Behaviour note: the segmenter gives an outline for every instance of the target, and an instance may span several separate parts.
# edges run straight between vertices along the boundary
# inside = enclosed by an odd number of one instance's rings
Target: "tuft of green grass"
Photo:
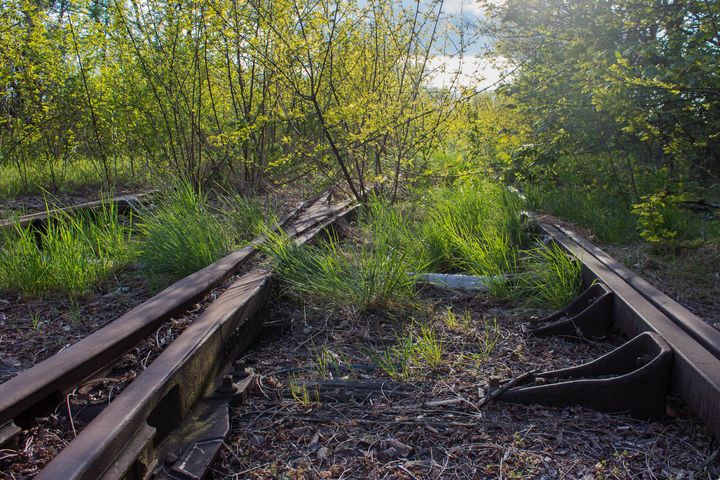
[[[412,337],[408,335],[404,336],[397,335],[395,345],[386,349],[377,357],[374,360],[378,367],[393,379],[401,379],[408,378],[410,374],[411,363],[415,354],[415,346]]]
[[[290,293],[302,298],[312,305],[323,308],[348,309],[355,312],[376,311],[392,311],[411,302],[415,293],[414,278],[407,273],[406,254],[383,242],[370,244],[342,245],[337,238],[332,237],[315,245],[298,246],[285,234],[266,229],[264,234],[267,240],[259,248],[274,260],[275,272]]]
[[[419,324],[419,331],[414,321],[412,325],[413,330],[403,335],[397,335],[395,344],[385,350],[378,356],[374,360],[378,367],[391,377],[396,379],[409,378],[412,367],[426,365],[432,368],[436,368],[441,364],[444,351],[443,343],[431,325],[425,323]]]
[[[144,268],[151,277],[163,277],[176,278],[188,275],[215,261],[227,253],[232,246],[232,241],[222,223],[210,210],[207,195],[194,189],[190,183],[180,182],[176,187],[163,194],[156,209],[142,214],[137,227],[143,239],[140,252],[140,259]]]
[[[572,257],[561,247],[554,243],[541,244],[534,248],[524,252],[522,273],[518,274],[514,288],[515,295],[534,304],[558,309],[570,303],[579,295],[581,287],[581,263],[576,259]]]
[[[500,275],[514,271],[517,260],[517,248],[522,243],[523,232],[520,212],[521,204],[519,196],[499,185],[483,182],[481,183],[464,185],[452,188],[446,187],[438,190],[430,199],[423,229],[423,234],[433,266],[438,271],[461,271],[475,275],[488,276]]]
[[[479,355],[482,360],[487,360],[497,344],[501,336],[501,332],[498,324],[497,319],[493,318],[492,322],[485,320],[484,324],[483,331],[478,333],[478,337]]]
[[[66,293],[73,299],[86,292],[112,272],[133,260],[134,252],[130,244],[131,222],[124,222],[113,203],[107,202],[93,212],[74,215],[61,213],[49,219],[44,231],[38,231],[33,226],[22,227],[18,224],[2,234],[2,249],[0,253],[0,287],[30,295],[39,295],[50,292]]]
[[[464,311],[461,317],[456,314],[451,307],[448,307],[443,315],[443,322],[451,329],[455,330],[461,328],[460,318],[464,317],[467,311]]]
[[[416,335],[414,346],[414,351],[418,357],[422,359],[428,365],[432,368],[434,368],[440,365],[442,361],[443,349],[443,345],[434,329],[428,324],[421,324],[419,335]]]
[[[264,225],[275,223],[276,219],[271,215],[266,212],[263,206],[257,199],[244,196],[238,193],[230,193],[221,195],[219,213],[228,234],[233,240],[238,245],[251,240],[262,232]]]

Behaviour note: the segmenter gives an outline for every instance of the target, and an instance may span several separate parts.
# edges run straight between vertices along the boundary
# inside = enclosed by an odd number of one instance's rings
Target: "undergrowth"
[[[608,195],[603,189],[589,190],[572,187],[559,187],[551,189],[541,189],[528,186],[525,190],[528,202],[528,206],[531,210],[549,213],[558,217],[575,223],[590,230],[601,242],[613,244],[629,244],[636,243],[640,238],[637,229],[637,217],[633,215],[629,207],[614,195]]]
[[[487,182],[440,188],[430,196],[427,211],[421,231],[434,269],[441,272],[460,271],[475,275],[488,276],[500,275],[513,271],[517,260],[517,248],[522,242],[521,202],[517,195],[501,186]]]
[[[0,253],[0,287],[31,295],[38,295],[49,292],[65,293],[74,298],[86,292],[113,271],[125,265],[133,259],[135,252],[130,244],[131,220],[127,222],[120,217],[115,204],[107,202],[93,212],[72,215],[62,212],[54,215],[48,222],[44,231],[31,226],[23,227],[18,224],[2,233],[2,249]]]
[[[581,265],[579,261],[573,258],[561,247],[554,243],[541,244],[522,253],[522,270],[516,277],[512,290],[512,296],[542,306],[547,306],[558,309],[570,303],[579,295],[581,287]]]
[[[160,278],[166,277],[175,278],[185,276],[202,268],[223,256],[230,250],[232,243],[222,223],[211,211],[206,193],[195,191],[190,183],[179,183],[176,187],[163,193],[156,209],[143,214],[138,225],[139,232],[143,239],[140,251],[140,259],[144,269],[151,277]]]

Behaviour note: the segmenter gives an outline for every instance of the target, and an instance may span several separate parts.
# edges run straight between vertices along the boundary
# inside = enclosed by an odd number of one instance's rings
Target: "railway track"
[[[230,430],[230,407],[243,400],[255,374],[235,367],[232,361],[253,342],[265,324],[264,306],[269,296],[272,272],[247,265],[258,249],[251,245],[178,282],[93,335],[0,385],[0,420],[7,439],[38,414],[64,401],[66,393],[85,379],[90,378],[169,319],[192,305],[214,288],[227,283],[217,298],[169,345],[38,474],[38,479],[202,478]],[[583,404],[605,412],[625,411],[644,419],[663,415],[669,384],[716,436],[720,433],[720,333],[635,275],[585,239],[546,216],[536,219],[540,233],[561,246],[582,262],[583,285],[593,288],[582,299],[582,308],[563,311],[550,322],[570,322],[581,337],[581,320],[618,326],[630,340],[615,351],[583,366],[551,372],[531,372],[489,391],[487,399],[521,403],[545,403],[551,405]],[[303,206],[286,219],[286,231],[299,243],[307,242],[338,219],[349,215],[356,207],[350,200],[332,206],[327,193]]]
[[[79,434],[36,478],[143,478],[157,462],[157,456],[150,453],[182,421],[190,416],[199,400],[216,389],[216,377],[228,369],[228,362],[258,334],[263,323],[260,315],[269,291],[271,272],[250,266],[250,262],[258,251],[259,238],[246,247],[175,283],[144,303],[82,340],[0,385],[0,443],[7,443],[36,417],[46,414],[67,400],[67,394],[79,384],[106,370],[116,359],[150,335],[171,318],[179,315],[212,291],[217,296],[193,322],[93,420]],[[332,193],[329,191],[302,205],[280,222],[287,233],[299,243],[305,243],[339,219],[351,214],[356,206],[350,200],[331,205]],[[240,270],[249,268],[250,272],[239,274]]]
[[[122,195],[100,200],[81,203],[61,208],[55,208],[40,212],[19,216],[21,217],[0,220],[0,229],[7,228],[17,225],[21,227],[26,227],[31,225],[37,227],[44,225],[48,219],[61,214],[75,213],[83,211],[91,211],[108,204],[114,204],[120,213],[135,210],[141,205],[143,201],[151,197],[159,191],[155,190],[150,190],[144,192]]]
[[[605,285],[613,292],[611,319],[630,339],[647,332],[660,336],[672,349],[672,365],[669,379],[673,389],[716,436],[720,438],[720,332],[638,276],[579,234],[561,225],[550,217],[539,217],[538,226],[542,232],[582,262],[583,284],[587,287],[597,281]],[[633,393],[623,392],[627,396]]]

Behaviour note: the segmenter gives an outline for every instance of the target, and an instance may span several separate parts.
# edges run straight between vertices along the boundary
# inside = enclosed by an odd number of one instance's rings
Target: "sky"
[[[502,70],[493,65],[486,55],[488,49],[489,39],[480,37],[474,44],[469,46],[463,58],[443,52],[438,52],[432,62],[430,67],[433,71],[429,82],[430,86],[440,88],[474,87],[480,89],[493,89],[503,75]],[[445,0],[443,4],[443,14],[449,22],[458,25],[461,17],[463,25],[471,25],[485,19],[484,12],[480,5],[474,0]],[[459,34],[450,32],[450,38],[457,43],[459,39]],[[472,25],[467,29],[472,32]]]

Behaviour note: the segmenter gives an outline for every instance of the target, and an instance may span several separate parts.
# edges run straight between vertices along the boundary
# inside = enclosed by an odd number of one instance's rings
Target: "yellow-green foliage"
[[[641,237],[651,244],[656,244],[668,243],[677,237],[678,232],[668,229],[664,214],[667,208],[667,201],[673,202],[673,197],[668,197],[656,194],[643,196],[640,202],[634,204],[632,210],[638,217],[638,227]]]

